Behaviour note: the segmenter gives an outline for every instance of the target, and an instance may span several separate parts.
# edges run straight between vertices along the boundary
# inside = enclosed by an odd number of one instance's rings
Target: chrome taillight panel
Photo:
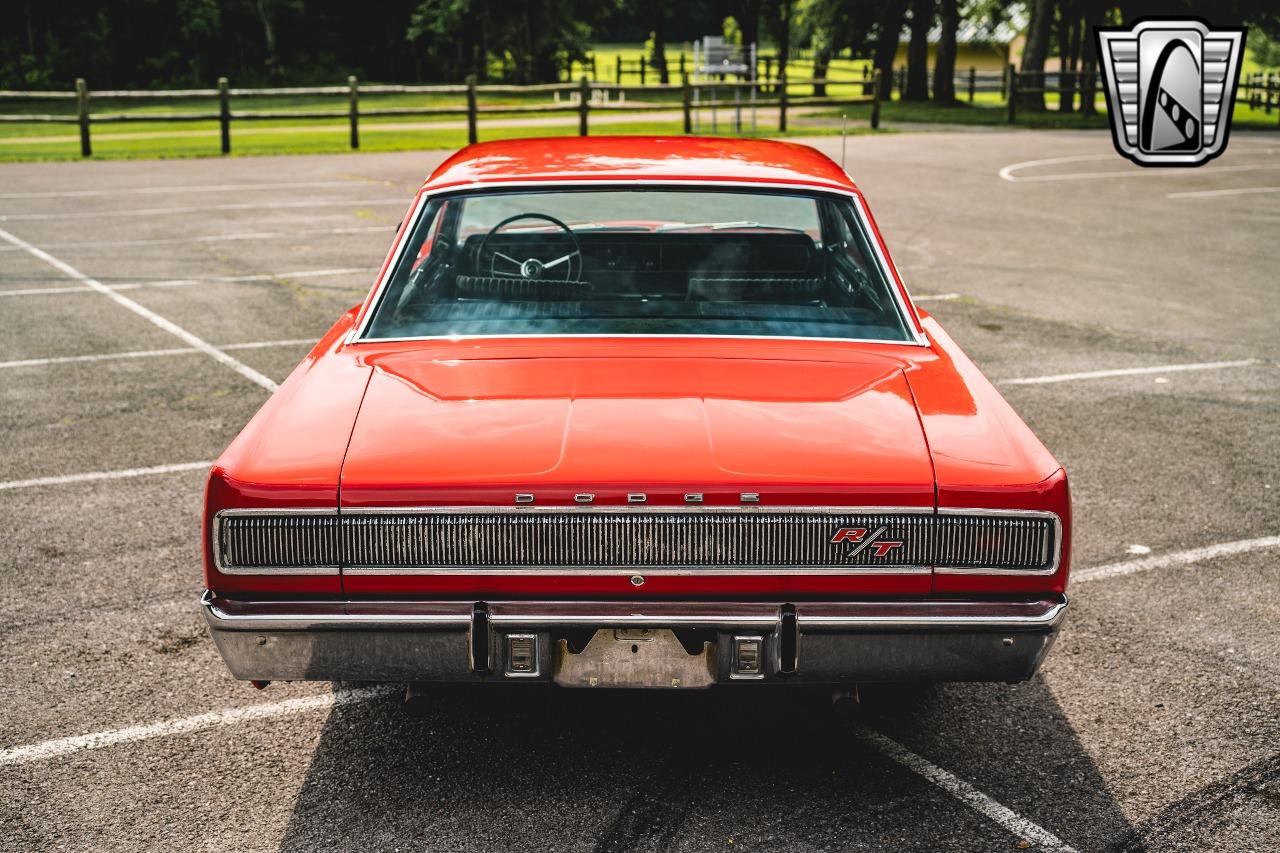
[[[213,523],[215,568],[226,574],[533,574],[553,572],[620,574],[643,568],[646,574],[890,574],[923,572],[1053,574],[1058,566],[1062,536],[1059,517],[1049,512],[1010,510],[934,510],[928,508],[704,506],[672,507],[446,507],[337,510],[234,509],[218,512]]]

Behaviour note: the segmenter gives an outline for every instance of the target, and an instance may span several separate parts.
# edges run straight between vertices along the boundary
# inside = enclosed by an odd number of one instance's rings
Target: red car
[[[810,147],[777,142],[694,138],[607,137],[505,141],[469,146],[438,167],[417,194],[368,299],[341,317],[219,459],[208,480],[203,537],[208,625],[231,672],[240,680],[541,681],[573,686],[696,688],[716,684],[1028,679],[1037,669],[1063,620],[1070,548],[1070,502],[1065,471],[937,322],[912,302],[858,188],[840,167]]]

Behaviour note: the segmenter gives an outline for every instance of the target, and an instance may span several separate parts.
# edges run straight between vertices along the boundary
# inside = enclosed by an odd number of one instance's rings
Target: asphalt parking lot
[[[860,705],[840,714],[817,692],[607,693],[555,690],[445,692],[408,710],[394,687],[276,683],[263,693],[230,679],[202,625],[198,536],[203,471],[268,395],[253,373],[278,382],[341,312],[362,299],[414,189],[443,155],[435,153],[214,160],[3,165],[0,178],[0,634],[0,849],[7,850],[1013,850],[1262,850],[1280,847],[1280,570],[1280,136],[1235,133],[1225,156],[1200,170],[1143,170],[1120,159],[1102,133],[999,132],[851,137],[847,167],[863,188],[910,287],[995,381],[1072,474],[1076,525],[1071,617],[1040,675],[1027,684],[862,690]],[[814,143],[839,157],[839,139]]]

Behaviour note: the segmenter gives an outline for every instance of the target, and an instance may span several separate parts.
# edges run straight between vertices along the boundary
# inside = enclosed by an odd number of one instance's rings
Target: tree
[[[765,21],[771,37],[776,47],[778,56],[778,80],[784,80],[791,47],[791,36],[794,0],[768,0],[765,9]]]
[[[813,78],[826,80],[831,60],[842,51],[848,49],[856,56],[867,56],[874,47],[873,35],[877,18],[884,4],[884,0],[798,0],[795,8],[792,40],[795,45],[808,45],[813,54]],[[814,96],[824,96],[826,92],[822,84],[814,84]]]
[[[1042,83],[1044,69],[1049,47],[1051,27],[1054,21],[1055,0],[1033,0],[1031,18],[1020,70],[1031,75],[1030,88],[1043,89]],[[1019,94],[1019,107],[1036,111],[1044,111],[1045,106],[1044,96],[1042,92]]]
[[[901,99],[911,101],[920,101],[927,100],[929,95],[928,76],[928,34],[933,22],[934,8],[934,0],[911,0],[910,39],[907,58],[907,82]]]
[[[799,41],[802,45],[807,40],[813,55],[813,79],[818,80],[825,80],[835,47],[835,18],[838,7],[838,0],[801,0],[796,13]],[[826,85],[815,83],[813,93],[817,97],[826,97]]]
[[[659,82],[663,84],[669,84],[669,72],[665,56],[666,46],[665,33],[666,5],[665,0],[650,0],[651,5],[653,26],[651,33],[652,48],[649,59],[650,63],[659,73]]]
[[[880,97],[884,100],[888,100],[892,97],[893,81],[893,64],[900,39],[901,30],[909,0],[885,0],[876,22],[876,42],[874,56],[874,66],[880,76]]]
[[[957,52],[957,34],[960,18],[957,0],[939,0],[939,20],[941,28],[936,54],[933,90],[934,101],[951,102],[955,101],[955,72]]]
[[[763,0],[733,0],[729,7],[733,9],[733,15],[741,33],[743,46],[747,47],[753,44],[759,45],[759,27],[762,4]]]

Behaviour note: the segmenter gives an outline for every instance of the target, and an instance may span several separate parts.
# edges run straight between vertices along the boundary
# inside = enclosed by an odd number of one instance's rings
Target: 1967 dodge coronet
[[[239,679],[548,682],[569,686],[693,688],[712,685],[1028,679],[1040,665],[1064,615],[1070,544],[1070,505],[1066,475],[1057,462],[935,320],[912,302],[858,188],[838,165],[809,147],[774,142],[691,138],[603,138],[504,141],[468,147],[440,166],[418,192],[369,296],[334,325],[219,459],[208,480],[204,526],[205,616],[226,664]]]

